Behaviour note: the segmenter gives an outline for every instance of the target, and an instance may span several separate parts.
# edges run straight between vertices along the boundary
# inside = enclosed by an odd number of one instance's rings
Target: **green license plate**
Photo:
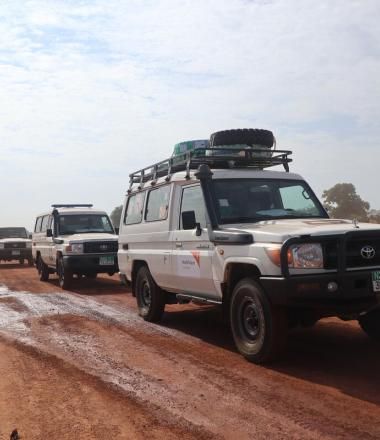
[[[114,265],[114,257],[112,256],[101,256],[99,259],[99,264],[102,265]]]
[[[372,273],[372,278],[373,290],[376,292],[380,292],[380,271],[375,271],[373,272]]]

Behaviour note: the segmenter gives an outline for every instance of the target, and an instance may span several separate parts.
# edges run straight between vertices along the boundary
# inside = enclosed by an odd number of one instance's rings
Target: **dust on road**
[[[55,278],[45,284],[38,280],[34,269],[8,265],[0,265],[0,353],[0,438],[6,438],[15,426],[26,439],[50,438],[118,439],[141,438],[283,438],[296,439],[349,438],[380,439],[380,347],[373,342],[354,324],[331,319],[322,321],[313,329],[292,331],[288,354],[284,360],[270,367],[261,367],[248,363],[235,351],[229,331],[222,322],[218,310],[212,307],[170,306],[161,325],[146,323],[137,316],[134,297],[113,277],[102,277],[95,281],[79,280],[71,293],[60,291]]]

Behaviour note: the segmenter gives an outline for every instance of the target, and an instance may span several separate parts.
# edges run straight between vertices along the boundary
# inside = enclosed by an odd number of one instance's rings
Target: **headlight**
[[[0,249],[4,249],[4,244],[2,243],[0,243]]]
[[[310,244],[300,244],[294,245],[290,247],[291,255],[291,260],[288,255],[288,262],[289,266],[298,269],[319,269],[323,268],[323,253],[321,244],[317,243],[312,243]]]
[[[84,252],[83,243],[73,243],[66,246],[66,252],[75,253],[79,254]]]

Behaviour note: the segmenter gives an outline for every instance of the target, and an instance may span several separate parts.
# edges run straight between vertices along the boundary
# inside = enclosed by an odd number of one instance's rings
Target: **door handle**
[[[176,248],[182,248],[183,247],[182,242],[176,242],[175,244]]]

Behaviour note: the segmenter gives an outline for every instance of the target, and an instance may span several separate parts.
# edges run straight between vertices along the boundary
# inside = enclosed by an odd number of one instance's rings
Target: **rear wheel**
[[[286,311],[272,306],[266,296],[261,287],[251,278],[245,278],[236,285],[231,298],[230,317],[232,332],[236,346],[240,353],[248,360],[255,363],[265,363],[276,359],[284,350],[286,346],[288,327]]]
[[[366,334],[371,338],[377,341],[380,341],[380,308],[371,311],[360,317],[358,321],[361,327]]]
[[[29,266],[33,266],[34,265],[33,260],[34,259],[28,259],[28,264]]]
[[[73,277],[73,273],[69,270],[64,267],[63,257],[60,257],[57,264],[57,271],[59,280],[59,284],[61,288],[66,290],[69,289],[72,284]]]
[[[24,263],[24,259],[23,258],[19,260],[20,265],[23,265]]]
[[[38,256],[37,263],[37,269],[39,276],[40,281],[47,281],[49,278],[49,271],[48,267],[43,261],[41,257],[42,256]]]
[[[139,269],[136,280],[136,296],[139,313],[146,321],[153,322],[158,322],[161,318],[163,314],[165,306],[165,294],[155,282],[152,277],[148,268],[144,266]]]

